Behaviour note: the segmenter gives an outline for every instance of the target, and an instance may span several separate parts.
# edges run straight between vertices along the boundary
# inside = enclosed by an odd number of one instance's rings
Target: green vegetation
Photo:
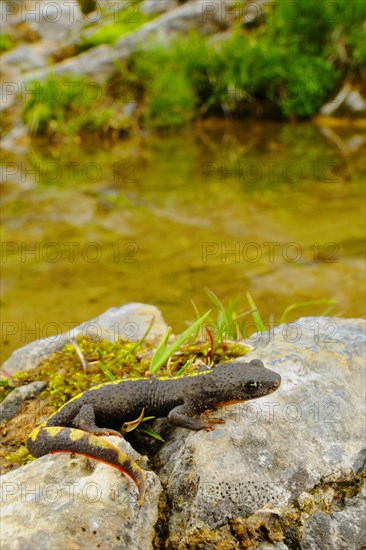
[[[337,0],[331,4],[305,0],[295,3],[286,1],[276,5],[273,15],[267,14],[267,21],[254,30],[237,29],[228,40],[211,44],[204,38],[192,35],[175,43],[171,48],[158,47],[137,53],[134,58],[130,69],[142,79],[149,77],[144,89],[145,107],[145,121],[155,126],[181,124],[199,111],[206,112],[211,109],[234,113],[243,112],[254,113],[256,104],[269,103],[273,114],[278,113],[283,117],[307,117],[315,113],[335,88],[340,77],[351,69],[360,70],[366,61],[365,48],[361,39],[366,10],[362,2],[354,2],[351,7],[345,0]],[[302,16],[296,18],[293,13],[294,5]],[[342,45],[346,46],[343,55],[346,59],[340,59]]]
[[[14,43],[12,39],[8,34],[4,33],[2,34],[0,34],[0,53],[5,53],[3,52],[9,51],[14,48]]]
[[[107,93],[106,87],[86,80],[69,77],[60,78],[54,77],[42,83],[36,82],[28,84],[31,92],[22,112],[22,120],[34,134],[47,135],[84,136],[90,134],[101,138],[117,136],[131,127],[132,122],[124,112],[124,105],[122,98],[114,97]]]
[[[119,68],[111,82],[103,88],[102,100],[92,103],[76,89],[71,98],[65,89],[65,80],[53,80],[64,92],[57,101],[49,101],[45,93],[36,94],[27,101],[23,113],[23,120],[39,134],[59,133],[66,135],[85,134],[89,133],[113,137],[132,123],[126,115],[126,104],[133,101],[137,107],[134,114],[141,126],[155,129],[178,126],[206,113],[218,112],[254,115],[257,108],[272,117],[299,118],[312,116],[337,88],[342,79],[360,75],[366,65],[366,48],[362,39],[366,9],[362,1],[335,0],[331,3],[314,0],[300,0],[296,3],[285,0],[269,8],[266,16],[254,26],[247,28],[240,26],[225,40],[215,40],[193,34],[176,39],[171,45],[153,45],[135,53],[130,60]],[[109,23],[84,40],[84,48],[103,43],[111,43],[123,33],[142,23],[142,16],[139,12],[131,21]],[[126,94],[115,93],[116,83],[134,94],[129,102]],[[68,79],[81,88],[88,86],[86,82]],[[50,81],[40,88],[50,86]]]
[[[240,295],[234,299],[229,301],[228,305],[224,306],[222,302],[213,291],[205,288],[205,292],[209,299],[216,309],[216,319],[212,318],[209,319],[209,326],[205,327],[211,343],[211,350],[215,351],[218,346],[223,346],[229,343],[246,339],[249,335],[247,321],[244,317],[251,316],[253,322],[249,322],[252,327],[254,323],[255,330],[259,332],[265,332],[274,324],[273,320],[265,323],[259,310],[250,292],[246,292],[246,298],[250,308],[249,310],[238,312],[236,308],[240,301]],[[282,314],[277,324],[282,324],[288,322],[287,317],[291,312],[300,308],[311,306],[329,306],[319,315],[328,315],[336,301],[332,300],[326,299],[324,300],[314,300],[301,302],[289,305]],[[198,311],[194,303],[193,305],[198,317]]]
[[[143,84],[142,102],[143,108],[142,123],[147,127],[158,128],[178,126],[186,123],[193,119],[199,106],[198,81],[201,77],[200,73],[204,74],[205,65],[208,61],[208,53],[206,41],[194,33],[187,38],[178,40],[168,48],[162,45],[138,52],[133,56],[128,65],[129,74],[136,75],[138,81]]]

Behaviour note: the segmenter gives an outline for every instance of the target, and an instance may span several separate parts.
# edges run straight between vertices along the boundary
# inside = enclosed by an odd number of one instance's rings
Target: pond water
[[[133,301],[152,303],[160,308],[176,334],[195,318],[191,298],[202,314],[211,305],[203,289],[210,288],[224,303],[241,294],[237,311],[250,310],[244,294],[250,291],[265,321],[271,317],[275,323],[288,305],[309,300],[331,299],[338,301],[331,313],[348,317],[364,315],[364,184],[361,128],[345,126],[322,128],[312,124],[243,123],[219,120],[210,120],[180,132],[161,136],[147,135],[135,140],[109,144],[76,143],[35,145],[25,153],[6,152],[3,189],[2,328],[3,360],[14,349],[39,337],[49,336],[94,316],[110,307]],[[290,321],[302,315],[322,314],[326,305],[307,306],[292,313]]]

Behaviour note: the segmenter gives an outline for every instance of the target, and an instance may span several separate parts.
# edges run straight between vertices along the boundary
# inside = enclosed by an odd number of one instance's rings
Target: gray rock
[[[4,399],[0,405],[0,423],[13,417],[18,411],[22,403],[27,400],[32,398],[45,388],[47,384],[46,382],[37,381],[26,385],[21,386],[16,388]]]
[[[65,44],[75,44],[78,39],[80,31],[84,23],[80,7],[78,0],[67,0],[67,2],[62,0],[50,2],[46,0],[40,3],[40,16],[37,31],[42,39],[48,39]]]
[[[185,33],[193,29],[202,34],[207,35],[222,29],[228,28],[238,16],[238,2],[234,0],[224,0],[217,5],[208,3],[207,0],[192,0],[177,8],[167,12],[150,22],[142,26],[133,33],[121,38],[117,45],[117,49],[123,50],[125,43],[132,42],[136,45],[142,44],[153,37],[156,40],[161,41],[172,37],[178,33]]]
[[[27,44],[20,44],[15,48],[3,54],[2,59],[2,66],[6,68],[8,66],[13,70],[21,72],[28,70],[28,71],[44,67],[47,61],[48,54],[44,51],[42,51],[38,48]]]
[[[144,507],[139,507],[137,503],[137,492],[133,483],[113,468],[90,459],[78,457],[71,458],[69,453],[45,456],[15,471],[2,476],[1,486],[2,496],[1,519],[1,550],[52,550],[64,548],[107,548],[123,550],[147,550],[151,548],[154,535],[154,527],[158,518],[158,504],[161,487],[159,480],[153,472],[147,472],[147,491]],[[139,455],[126,442],[119,438],[106,438],[134,458]]]
[[[366,108],[366,101],[362,95],[361,94],[359,90],[355,89],[350,92],[346,98],[345,103],[349,109],[350,111],[354,113],[365,114]]]
[[[48,0],[20,0],[11,2],[1,2],[2,6],[0,12],[2,22],[7,29],[19,25],[23,26],[22,33],[27,32],[33,33],[33,37],[37,36],[41,38],[49,38],[55,41],[64,42],[69,40],[72,34],[75,38],[83,21],[80,6],[77,0],[54,0],[51,2]]]
[[[346,499],[345,505],[342,510],[327,514],[319,511],[314,513],[305,524],[301,543],[303,550],[360,550],[365,547],[366,539],[366,485],[363,485],[360,493],[351,499]]]
[[[181,540],[189,540],[195,529],[216,529],[237,516],[249,516],[263,507],[273,509],[279,513],[304,491],[309,491],[321,484],[323,477],[338,481],[358,472],[364,461],[365,444],[363,440],[365,403],[365,321],[358,319],[318,318],[302,318],[293,324],[276,328],[270,337],[266,334],[262,339],[248,339],[258,347],[246,356],[248,360],[259,357],[265,365],[281,374],[282,384],[279,390],[273,394],[248,403],[225,407],[216,415],[225,418],[226,424],[211,432],[188,432],[179,428],[174,439],[169,439],[159,454],[159,475],[171,500],[168,528],[173,546]]]
[[[155,319],[147,340],[151,342],[156,342],[165,334],[168,328],[160,311],[155,306],[137,303],[129,303],[122,306],[111,308],[102,314],[76,327],[65,333],[32,342],[14,352],[2,365],[3,376],[8,376],[18,371],[23,371],[36,367],[39,363],[53,352],[62,349],[66,343],[79,334],[96,339],[104,339],[114,342],[121,338],[134,341],[140,340],[147,330],[152,319]]]
[[[3,150],[10,151],[14,154],[25,154],[29,150],[30,144],[30,138],[28,130],[26,126],[21,122],[19,122],[3,137],[0,148]],[[21,174],[17,174],[16,177],[12,176],[12,181],[17,180],[17,183],[21,182],[24,186],[24,189],[28,189],[33,187],[33,182],[30,181],[30,178],[26,178],[28,180],[23,183],[21,180],[25,178],[21,178]]]
[[[149,15],[163,13],[179,6],[179,2],[176,0],[143,0],[140,6],[141,11],[146,14]]]
[[[24,74],[22,78],[23,83],[33,80],[41,81],[53,75],[70,75],[92,77],[95,82],[103,82],[115,72],[115,63],[128,58],[137,47],[148,48],[152,41],[156,42],[169,40],[179,33],[185,33],[192,29],[194,29],[203,34],[209,34],[228,27],[237,17],[237,8],[238,4],[236,0],[226,0],[220,3],[219,9],[210,9],[207,0],[192,0],[179,7],[166,13],[143,25],[135,31],[124,36],[113,46],[101,45],[57,64]],[[229,13],[232,6],[232,14]]]
[[[36,71],[30,71],[22,76],[22,82],[37,81],[41,82],[54,75],[58,76],[67,75],[85,77],[92,77],[93,81],[99,83],[103,82],[115,72],[115,63],[118,58],[118,54],[112,46],[102,45],[91,49],[79,55],[64,60],[49,67],[45,67]],[[126,55],[120,59],[126,59],[131,52],[126,50]]]
[[[366,101],[357,88],[353,88],[349,82],[346,82],[336,96],[332,100],[321,107],[319,111],[321,115],[328,116],[332,116],[337,113],[345,116],[350,115],[363,115],[366,110]]]

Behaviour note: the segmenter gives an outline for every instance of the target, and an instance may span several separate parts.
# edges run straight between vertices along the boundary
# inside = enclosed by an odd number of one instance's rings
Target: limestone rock
[[[64,548],[105,548],[137,550],[147,550],[151,548],[154,535],[154,527],[158,518],[158,503],[161,487],[157,476],[151,472],[147,472],[147,491],[144,507],[139,507],[137,503],[137,492],[134,484],[113,468],[90,459],[78,457],[71,458],[69,453],[61,453],[54,455],[47,455],[15,471],[3,476],[1,484],[2,497],[1,518],[1,550],[52,550]],[[137,454],[127,443],[119,438],[107,438],[135,459]]]
[[[271,335],[264,334],[262,340],[257,337],[257,349],[246,355],[245,360],[260,358],[267,367],[280,373],[282,377],[282,386],[273,394],[248,403],[225,407],[215,415],[226,419],[226,424],[211,432],[188,432],[179,428],[175,438],[169,439],[159,454],[159,475],[171,500],[168,529],[171,543],[180,548],[189,548],[189,540],[197,528],[214,530],[238,516],[247,516],[263,508],[276,510],[279,514],[304,491],[309,491],[321,485],[324,477],[336,482],[361,471],[365,461],[364,425],[365,403],[365,321],[355,319],[318,318],[303,318],[290,325],[277,327]],[[255,346],[255,336],[248,342]]]
[[[363,548],[366,540],[366,485],[364,485],[358,495],[351,499],[346,499],[345,506],[341,509],[330,514],[325,513],[320,511],[313,514],[305,524],[303,535],[301,542],[303,550],[323,550],[327,549],[332,550],[336,548],[338,550],[358,550]]]

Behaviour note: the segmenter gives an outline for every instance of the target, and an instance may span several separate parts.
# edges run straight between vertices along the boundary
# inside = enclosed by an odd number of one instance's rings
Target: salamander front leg
[[[117,436],[122,437],[121,433],[115,430],[106,428],[101,428],[95,425],[95,415],[93,407],[91,404],[83,404],[79,412],[76,416],[73,421],[73,426],[84,431],[92,433],[96,435],[113,435]]]
[[[171,423],[177,426],[197,431],[203,429],[207,431],[211,431],[215,429],[215,424],[223,424],[224,420],[218,418],[208,417],[203,417],[198,415],[194,415],[189,405],[185,404],[176,407],[169,412],[168,418]]]

